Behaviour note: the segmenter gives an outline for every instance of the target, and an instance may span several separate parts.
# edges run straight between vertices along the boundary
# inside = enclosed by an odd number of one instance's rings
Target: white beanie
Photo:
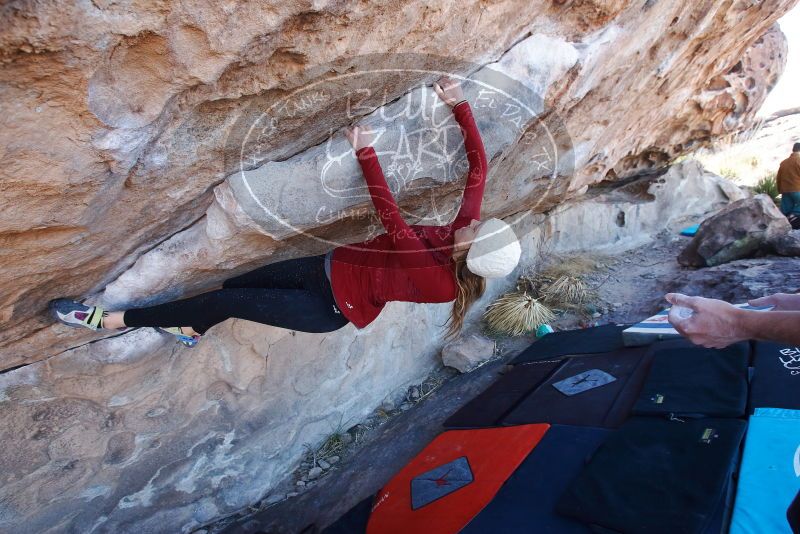
[[[521,248],[513,229],[501,219],[491,218],[482,222],[467,253],[467,267],[474,274],[487,278],[503,277],[512,272],[517,265],[521,254]]]

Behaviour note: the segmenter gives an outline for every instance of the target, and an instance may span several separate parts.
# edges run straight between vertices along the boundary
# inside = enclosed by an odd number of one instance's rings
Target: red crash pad
[[[442,534],[457,533],[489,503],[503,484],[539,442],[549,428],[549,424],[532,424],[508,427],[446,431],[438,436],[386,484],[377,494],[367,528],[367,534],[384,534],[418,532]]]

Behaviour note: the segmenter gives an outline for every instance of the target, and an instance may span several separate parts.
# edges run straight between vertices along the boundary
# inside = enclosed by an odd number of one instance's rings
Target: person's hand
[[[747,301],[750,306],[774,306],[771,311],[800,311],[800,294],[778,293],[771,295]]]
[[[356,152],[361,148],[372,145],[371,144],[374,140],[375,132],[371,130],[368,126],[350,126],[345,129],[345,135]]]
[[[434,89],[438,96],[448,105],[452,107],[464,99],[463,91],[458,81],[446,75],[444,75],[433,84]]]
[[[744,340],[750,337],[745,331],[741,317],[741,313],[748,313],[724,301],[694,296],[688,296],[677,293],[670,293],[665,296],[666,300],[674,306],[678,306],[691,309],[693,314],[687,318],[681,318],[674,314],[670,314],[669,321],[681,335],[687,338],[694,344],[710,348],[723,348],[733,343]]]

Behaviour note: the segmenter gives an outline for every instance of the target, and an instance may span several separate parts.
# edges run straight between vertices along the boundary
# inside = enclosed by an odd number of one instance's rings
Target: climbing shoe
[[[104,311],[100,306],[88,306],[69,299],[53,299],[49,304],[51,312],[55,319],[64,324],[74,327],[84,327],[93,330],[97,330],[102,327],[102,322]]]
[[[167,333],[174,335],[178,340],[182,344],[187,347],[191,348],[195,346],[199,341],[201,337],[201,334],[191,335],[187,334],[183,332],[181,327],[158,327],[158,329]]]

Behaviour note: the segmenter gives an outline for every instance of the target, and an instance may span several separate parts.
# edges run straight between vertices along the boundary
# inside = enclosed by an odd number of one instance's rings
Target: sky
[[[795,107],[800,107],[800,4],[778,20],[781,29],[788,39],[788,55],[786,68],[778,83],[768,96],[758,113],[759,116],[765,116],[779,110]]]

